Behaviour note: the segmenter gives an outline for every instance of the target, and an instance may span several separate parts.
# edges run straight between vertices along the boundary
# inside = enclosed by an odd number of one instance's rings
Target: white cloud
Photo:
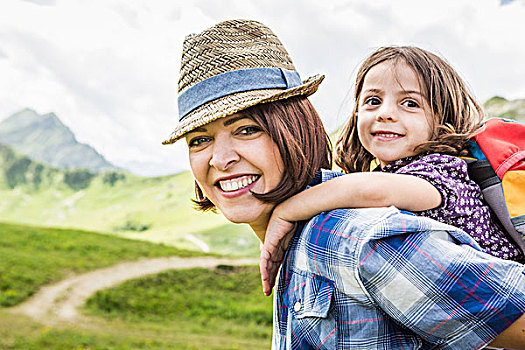
[[[56,0],[23,0],[25,1],[39,5],[51,6],[56,4]]]
[[[84,1],[76,0],[1,2],[0,14],[0,119],[28,106],[41,113],[54,112],[71,128],[81,142],[89,143],[116,165],[150,162],[161,173],[188,168],[184,145],[160,146],[161,142],[176,125],[176,89],[182,42],[185,35],[203,30],[219,21],[234,18],[248,18],[260,20],[274,30],[286,46],[303,78],[318,73],[326,74],[326,79],[312,99],[330,131],[344,121],[351,105],[351,87],[357,67],[363,59],[377,47],[390,44],[418,45],[444,56],[468,82],[479,99],[484,100],[496,94],[509,98],[525,98],[525,45],[521,44],[525,29],[525,1],[513,1],[503,6],[496,0],[451,0],[428,2],[409,0],[392,1],[336,0],[328,2],[305,0],[300,2],[241,0],[157,0],[149,1],[100,0]]]

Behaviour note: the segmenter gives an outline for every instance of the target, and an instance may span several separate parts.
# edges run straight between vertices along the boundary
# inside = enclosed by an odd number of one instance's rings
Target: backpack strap
[[[480,187],[485,201],[494,213],[496,218],[500,223],[504,227],[505,231],[511,240],[521,251],[525,256],[525,243],[522,238],[522,236],[516,229],[510,217],[506,204],[502,186],[500,179],[492,167],[488,160],[478,160],[471,158],[463,158],[467,163],[469,177],[477,183]]]

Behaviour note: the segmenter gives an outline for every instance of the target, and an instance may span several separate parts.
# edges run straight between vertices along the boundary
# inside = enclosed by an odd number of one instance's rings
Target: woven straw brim
[[[254,90],[228,95],[212,101],[197,108],[184,118],[177,127],[171,134],[168,139],[162,142],[162,144],[172,144],[181,138],[187,133],[195,129],[218,119],[231,115],[258,104],[263,103],[286,99],[295,96],[308,96],[314,93],[324,78],[324,75],[315,75],[304,81],[302,85],[289,89],[272,89]]]

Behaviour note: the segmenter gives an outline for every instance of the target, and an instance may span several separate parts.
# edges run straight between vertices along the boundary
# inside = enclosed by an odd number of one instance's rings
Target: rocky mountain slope
[[[46,163],[58,168],[82,168],[97,171],[115,169],[117,168],[89,145],[78,142],[69,128],[63,124],[57,116],[53,113],[41,115],[30,109],[25,109],[0,122],[0,142],[9,146],[35,160]]]

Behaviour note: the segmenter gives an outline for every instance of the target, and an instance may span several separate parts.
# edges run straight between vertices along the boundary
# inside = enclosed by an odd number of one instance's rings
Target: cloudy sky
[[[175,127],[177,119],[176,90],[182,42],[186,34],[200,31],[222,20],[237,18],[255,19],[267,24],[283,41],[303,78],[318,73],[326,74],[326,79],[312,99],[330,132],[344,121],[352,104],[351,91],[356,69],[362,60],[375,49],[383,45],[418,45],[447,59],[468,83],[476,97],[482,102],[496,94],[508,99],[525,98],[525,0],[449,0],[431,1],[407,0],[288,0],[24,0],[5,0],[0,3],[0,120],[24,108],[31,108],[41,114],[53,112],[74,132],[80,142],[88,143],[116,165],[130,168],[137,173],[148,175],[166,174],[188,169],[184,141],[168,147],[160,144]]]

